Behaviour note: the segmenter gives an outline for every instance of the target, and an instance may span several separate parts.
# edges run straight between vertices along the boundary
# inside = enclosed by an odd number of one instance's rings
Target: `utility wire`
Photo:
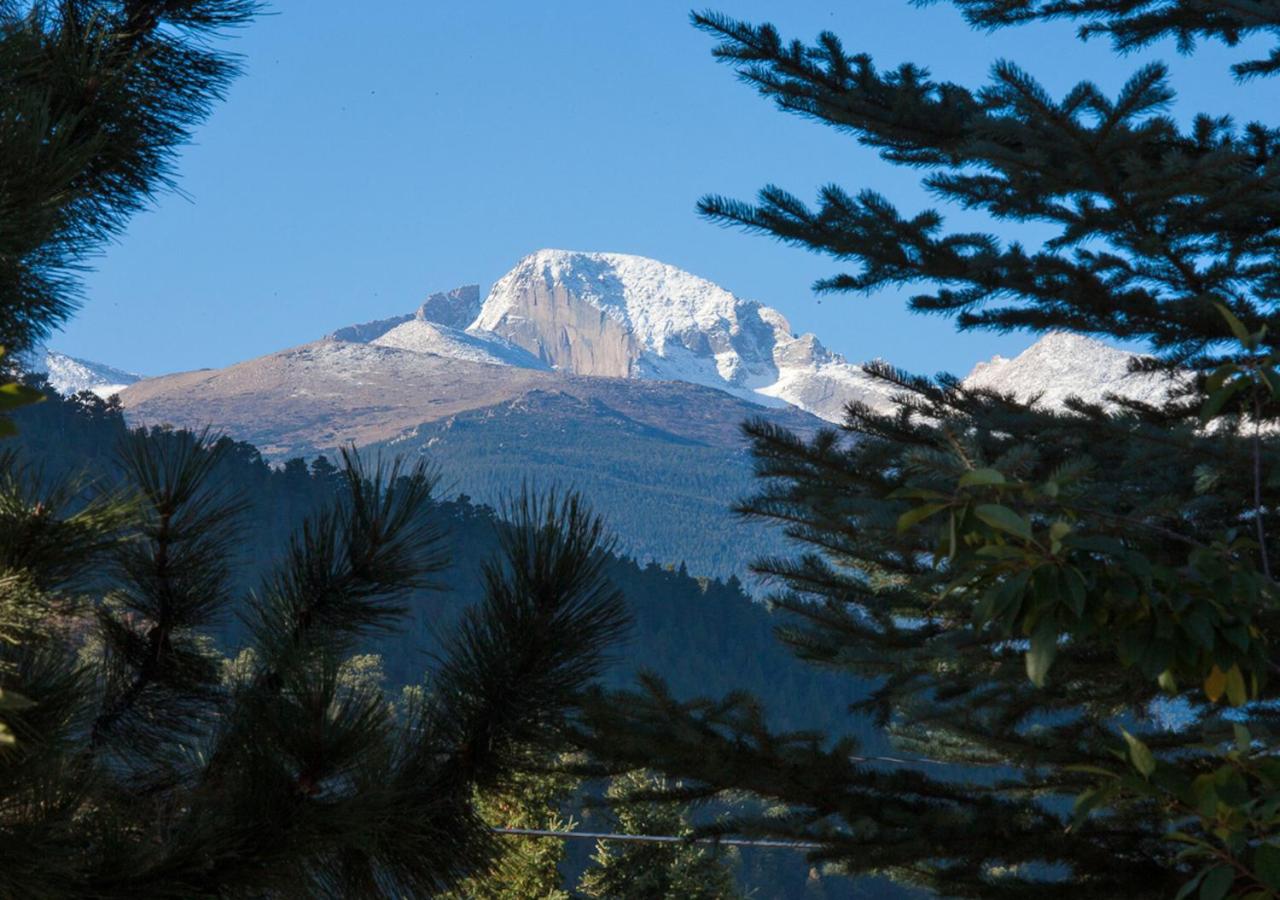
[[[570,832],[539,829],[496,827],[491,830],[498,834],[514,836],[549,837],[565,840],[601,840],[627,842],[673,844],[701,844],[708,845],[800,850],[815,850],[825,846],[815,842],[706,837],[694,838],[666,835],[648,835],[588,832]]]

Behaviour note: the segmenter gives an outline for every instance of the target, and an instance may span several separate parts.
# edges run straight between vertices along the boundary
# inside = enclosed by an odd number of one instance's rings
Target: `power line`
[[[701,844],[706,845],[801,850],[820,850],[824,845],[815,842],[706,837],[696,838],[666,835],[647,835],[589,832],[570,832],[540,829],[496,827],[491,830],[498,834],[513,836],[550,837],[565,840],[583,840],[670,844]]]

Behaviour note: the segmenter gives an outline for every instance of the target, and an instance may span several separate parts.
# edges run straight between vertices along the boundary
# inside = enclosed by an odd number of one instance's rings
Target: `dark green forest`
[[[855,735],[867,751],[888,747],[869,720],[847,713],[848,707],[867,694],[856,682],[801,662],[774,637],[775,618],[763,604],[750,598],[736,578],[721,580],[692,574],[684,562],[662,565],[614,554],[607,564],[608,578],[625,594],[633,623],[625,643],[616,651],[604,679],[610,688],[631,685],[639,673],[649,671],[664,676],[676,697],[717,696],[743,690],[757,697],[770,718],[791,729]],[[495,508],[473,502],[466,495],[435,503],[434,512],[445,536],[450,564],[437,578],[439,590],[421,593],[412,600],[411,626],[380,638],[362,650],[381,656],[388,694],[430,678],[436,648],[473,597],[480,596],[481,565],[495,553],[503,519]],[[340,489],[340,471],[327,457],[270,467],[252,445],[221,438],[226,451],[217,477],[222,489],[248,499],[235,577],[241,592],[253,590],[257,578],[283,551],[291,531]],[[119,472],[117,448],[129,430],[118,405],[85,393],[70,399],[50,393],[46,401],[16,413],[19,435],[11,442],[21,461],[51,481],[68,475]],[[801,854],[789,851],[747,851],[738,864],[740,880],[757,897],[791,896],[821,898],[902,896],[877,882],[817,878]],[[244,640],[243,624],[233,617],[219,624],[216,636],[222,653],[233,658]],[[575,808],[572,813],[588,828],[608,826],[609,816],[602,810]],[[586,864],[588,843],[569,848],[567,880]],[[155,442],[180,440],[183,433],[154,427],[146,433]],[[100,476],[84,484],[86,495],[110,487]]]
[[[607,403],[533,391],[519,401],[460,414],[445,421],[425,423],[406,436],[382,445],[390,452],[414,455],[421,453],[442,466],[446,489],[462,491],[483,502],[496,502],[522,481],[571,487],[584,493],[617,533],[621,551],[640,560],[683,560],[694,574],[725,577],[744,572],[755,557],[781,552],[785,546],[777,530],[735,518],[729,510],[732,500],[749,494],[754,486],[750,456],[743,441],[737,447],[691,439],[635,420]]]

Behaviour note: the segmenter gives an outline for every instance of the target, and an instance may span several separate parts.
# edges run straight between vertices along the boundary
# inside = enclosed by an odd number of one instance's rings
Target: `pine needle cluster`
[[[215,477],[225,443],[178,432],[161,441],[137,432],[121,453],[131,492],[86,499],[82,491],[34,486],[17,471],[0,486],[3,627],[18,640],[0,646],[0,689],[19,684],[27,705],[2,713],[17,742],[0,751],[0,895],[55,897],[390,897],[435,895],[490,865],[498,847],[473,798],[509,784],[533,752],[551,753],[563,746],[565,724],[577,695],[601,670],[605,650],[626,625],[622,600],[600,574],[607,540],[600,524],[575,497],[524,500],[515,506],[502,551],[487,568],[484,593],[446,643],[427,683],[405,706],[389,703],[374,679],[352,677],[362,647],[374,636],[402,626],[410,594],[420,597],[444,564],[442,537],[429,514],[435,478],[428,468],[344,458],[342,496],[299,529],[284,559],[243,602],[228,588],[240,504]],[[230,666],[208,636],[217,618],[239,612],[251,638]]]

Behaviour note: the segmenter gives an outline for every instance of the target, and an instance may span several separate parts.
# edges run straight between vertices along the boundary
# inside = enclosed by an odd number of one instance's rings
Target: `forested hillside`
[[[693,577],[681,561],[666,565],[651,562],[644,565],[620,555],[610,564],[610,577],[627,593],[635,623],[630,640],[610,671],[610,678],[620,684],[641,669],[653,669],[669,677],[678,694],[688,695],[742,688],[755,692],[793,727],[849,728],[845,708],[859,694],[846,683],[800,664],[773,639],[770,613],[746,596],[737,579],[721,580]],[[242,494],[252,501],[242,548],[241,589],[252,590],[257,576],[282,549],[292,527],[336,488],[337,469],[323,456],[309,465],[298,459],[273,469],[250,444],[234,442],[222,475],[228,489]],[[415,630],[378,645],[393,683],[414,683],[430,665],[429,651],[435,636],[478,589],[479,566],[493,553],[500,520],[493,509],[464,497],[436,504],[442,527],[448,536],[451,564],[441,579],[442,591],[421,595],[415,605]],[[74,400],[53,397],[18,414],[21,454],[50,477],[63,473],[112,471],[116,444],[127,429],[118,407],[84,393]],[[222,636],[228,652],[235,650],[239,625],[227,621]],[[168,431],[152,428],[154,440],[164,440]],[[444,484],[450,482],[449,469],[444,469]],[[590,499],[590,484],[582,492]]]
[[[801,663],[775,640],[773,617],[764,606],[748,598],[735,578],[725,581],[691,576],[684,564],[641,563],[616,555],[607,566],[610,579],[625,593],[634,623],[626,644],[618,650],[606,677],[615,686],[623,686],[644,669],[662,674],[679,697],[718,695],[744,688],[759,697],[771,715],[797,729],[815,728],[858,735],[869,749],[883,746],[868,722],[850,717],[846,708],[863,693],[855,684]],[[436,503],[439,522],[447,535],[451,565],[440,577],[440,590],[415,597],[412,627],[365,648],[382,656],[388,689],[421,682],[431,669],[437,640],[472,597],[478,596],[480,565],[495,552],[497,530],[505,526],[495,509],[462,497]],[[284,546],[291,528],[338,488],[338,469],[325,457],[306,464],[300,459],[272,468],[251,445],[223,440],[231,447],[219,476],[224,487],[250,500],[240,552],[239,585],[244,592],[253,589],[257,577]],[[119,406],[86,393],[70,399],[55,396],[16,415],[20,431],[13,444],[22,459],[51,479],[74,473],[116,471],[115,448],[127,430]],[[759,896],[853,897],[881,895],[877,887],[840,880],[811,879],[808,865],[798,853],[760,852],[744,854],[739,871],[744,883],[773,892]],[[243,627],[232,619],[220,624],[219,640],[226,655],[236,654]],[[154,441],[174,440],[177,433],[156,427],[148,433]],[[588,816],[596,825],[607,825],[598,812]],[[574,852],[569,859],[583,864],[582,854]],[[100,479],[89,491],[107,487]]]

